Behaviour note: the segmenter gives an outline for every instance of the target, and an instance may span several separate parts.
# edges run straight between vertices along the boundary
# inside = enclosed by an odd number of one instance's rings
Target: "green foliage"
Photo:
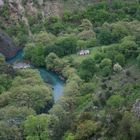
[[[62,97],[52,106],[53,102],[52,91],[50,87],[43,81],[36,70],[27,69],[23,70],[13,70],[12,66],[5,64],[5,58],[0,54],[0,139],[5,140],[20,140],[24,139],[29,140],[57,140],[61,139],[66,140],[80,140],[99,139],[110,140],[114,139],[119,140],[140,140],[140,122],[137,113],[139,106],[136,106],[136,101],[139,97],[140,85],[140,78],[139,70],[135,65],[140,65],[140,57],[139,53],[140,39],[140,9],[139,2],[135,0],[131,0],[123,1],[119,0],[95,2],[92,4],[88,1],[80,0],[62,1],[66,4],[73,4],[75,7],[68,7],[69,11],[67,10],[59,17],[44,17],[43,11],[47,1],[43,1],[33,0],[32,8],[35,9],[35,13],[23,12],[29,23],[29,27],[33,35],[29,38],[28,29],[21,17],[24,15],[18,15],[18,20],[14,20],[14,12],[11,7],[12,4],[15,9],[18,7],[15,1],[9,5],[7,0],[4,6],[0,8],[0,28],[9,34],[17,45],[25,46],[24,51],[24,58],[28,60],[34,65],[39,67],[44,65],[48,69],[56,72],[62,75],[66,81]],[[91,54],[83,56],[77,56],[77,51],[89,48]],[[30,1],[25,0],[21,2],[26,11],[28,8]],[[60,11],[59,2],[55,5],[52,0],[52,7]],[[87,8],[80,5],[90,5]],[[43,114],[41,113],[49,113],[50,114]]]
[[[138,55],[137,59],[137,63],[140,68],[140,55]]]
[[[47,31],[51,32],[52,33],[57,35],[58,34],[62,32],[63,31],[64,31],[66,25],[65,24],[59,17],[53,17],[49,18],[49,19],[45,21],[44,25]]]
[[[111,67],[112,65],[112,61],[110,59],[106,58],[105,58],[101,61],[100,66],[102,68],[103,68],[107,66],[107,67]]]
[[[123,42],[121,43],[119,48],[125,56],[126,58],[135,57],[136,57],[138,52],[136,51],[138,47],[138,46],[135,41],[133,37],[129,37],[129,36],[125,38],[121,41]]]
[[[45,64],[45,59],[44,50],[43,46],[37,46],[32,50],[32,54],[31,61],[32,61],[34,65],[39,66],[44,66]]]
[[[13,125],[14,126],[9,126],[6,122],[0,121],[0,139],[5,140],[11,139],[18,140],[22,140],[22,137],[19,130],[18,131],[18,127]]]
[[[5,58],[0,52],[0,63],[4,63],[5,62]]]
[[[101,44],[107,45],[113,43],[119,42],[122,38],[128,35],[129,35],[129,31],[128,30],[123,23],[124,22],[119,22],[111,24],[106,23],[105,22],[99,30],[98,38]]]
[[[74,135],[71,133],[66,133],[63,139],[64,140],[74,140]]]
[[[24,55],[25,59],[27,59],[31,60],[32,63],[36,66],[44,66],[45,64],[45,60],[44,47],[42,45],[38,44],[35,46],[36,45],[32,43],[28,43],[30,44],[27,44],[24,50]]]
[[[0,77],[0,94],[5,91],[9,89],[11,85],[12,79],[11,77],[5,74],[1,74]]]
[[[82,30],[92,30],[93,28],[93,26],[91,22],[87,19],[83,19],[82,22],[82,24],[80,26]]]
[[[33,108],[36,112],[40,112],[41,110],[45,109],[46,106],[47,108],[48,103],[49,105],[52,99],[52,97],[50,89],[45,86],[41,85],[43,86],[27,86],[29,85],[23,86],[24,85],[20,86],[16,88],[15,88],[10,92],[14,93],[12,95],[13,101],[11,101],[15,103],[19,106],[23,106],[22,105],[29,107],[27,108]]]
[[[47,69],[54,70],[56,72],[61,72],[64,67],[64,62],[54,53],[50,53],[46,58],[46,62],[45,60]]]
[[[119,95],[112,95],[107,101],[107,105],[112,108],[119,108],[121,105],[122,107],[122,105],[124,102],[124,98]]]
[[[95,132],[96,134],[97,127],[95,123],[96,122],[90,121],[92,120],[89,120],[85,121],[82,123],[78,125],[76,132],[75,138],[78,140],[83,140],[88,139],[90,136],[94,136]]]
[[[105,58],[101,61],[100,66],[102,76],[106,77],[107,76],[111,74],[112,70],[112,61],[110,59],[106,58]]]
[[[50,140],[49,135],[49,129],[48,131],[50,121],[50,117],[49,115],[41,114],[43,115],[33,116],[29,116],[25,122],[24,123],[24,129],[26,137],[26,140]]]
[[[80,69],[79,75],[80,73],[81,78],[87,81],[89,81],[94,75],[97,69],[96,67],[95,60],[92,58],[87,58],[89,59],[85,59],[81,64],[80,67],[79,71]]]
[[[115,56],[115,62],[120,64],[120,65],[124,66],[125,62],[125,58],[123,54],[119,53]]]

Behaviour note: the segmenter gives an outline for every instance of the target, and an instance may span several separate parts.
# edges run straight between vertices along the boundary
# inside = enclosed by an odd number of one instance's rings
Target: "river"
[[[64,85],[64,81],[61,80],[57,74],[47,70],[46,69],[45,67],[40,68],[32,67],[38,69],[39,72],[41,76],[44,81],[45,82],[51,85],[53,89],[53,94],[55,103],[58,99],[59,99],[62,94]],[[20,51],[12,58],[8,60],[7,59],[7,63],[12,64],[18,61],[18,62],[22,62],[23,60],[23,52],[22,50]]]

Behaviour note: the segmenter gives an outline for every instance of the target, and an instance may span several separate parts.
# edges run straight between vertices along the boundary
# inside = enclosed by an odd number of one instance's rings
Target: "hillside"
[[[0,2],[0,140],[140,140],[140,2],[136,0],[60,0],[2,0]],[[24,69],[14,69],[13,66],[16,61],[22,61],[29,64],[30,68]],[[13,55],[17,52],[17,48],[23,47],[19,54],[14,57],[14,64],[8,63],[5,59],[9,53]],[[58,99],[54,101],[56,94]]]

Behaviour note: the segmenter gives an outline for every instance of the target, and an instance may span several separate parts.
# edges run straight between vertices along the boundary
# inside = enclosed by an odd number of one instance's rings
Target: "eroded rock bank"
[[[15,56],[17,52],[22,48],[17,46],[16,46],[10,37],[7,35],[2,31],[0,31],[0,53],[1,53],[7,58],[5,59],[9,59]]]

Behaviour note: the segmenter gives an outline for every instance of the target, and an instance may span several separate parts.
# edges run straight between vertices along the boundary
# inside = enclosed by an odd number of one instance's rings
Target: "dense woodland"
[[[30,12],[26,11],[22,12],[28,21],[28,24],[21,20],[12,20],[9,16],[9,9],[8,0],[6,0],[4,6],[0,8],[0,29],[12,37],[16,45],[24,46],[24,59],[31,62],[35,67],[46,67],[46,69],[53,71],[62,76],[65,80],[65,84],[62,97],[54,104],[53,93],[51,87],[42,80],[37,70],[33,69],[14,70],[11,65],[6,64],[4,55],[0,54],[0,140],[140,140],[140,4],[139,0],[113,0],[96,2],[87,6],[85,5],[84,9],[68,10],[66,8],[61,16],[42,17],[41,5],[37,0],[33,0],[33,4],[38,10],[37,14],[31,17]],[[90,49],[90,55],[80,56],[76,53],[83,49]],[[26,7],[27,0],[23,0],[22,5]],[[64,0],[65,3],[71,0]]]

